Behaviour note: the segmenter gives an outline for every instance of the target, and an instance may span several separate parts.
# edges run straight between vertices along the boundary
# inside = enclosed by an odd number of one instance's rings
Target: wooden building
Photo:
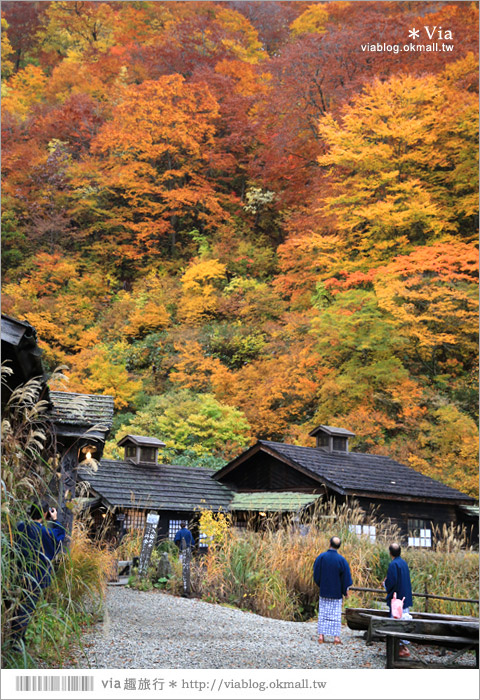
[[[49,391],[34,328],[27,322],[2,315],[2,355],[13,371],[2,397],[4,404],[14,388],[35,377],[40,378],[40,398],[49,401],[48,416],[52,424],[60,457],[60,482],[56,485],[59,510],[64,524],[69,527],[73,515],[67,501],[75,494],[77,475],[87,484],[93,514],[99,524],[108,515],[111,519],[112,531],[117,535],[132,529],[143,530],[147,512],[155,511],[160,514],[159,537],[172,537],[181,520],[195,521],[201,509],[230,511],[239,525],[254,516],[258,521],[267,514],[299,513],[319,500],[333,498],[340,503],[354,498],[365,512],[364,520],[350,525],[357,532],[375,539],[375,531],[369,517],[373,510],[377,519],[388,518],[400,528],[405,545],[425,547],[434,546],[434,529],[450,523],[465,525],[471,534],[471,542],[478,542],[478,504],[474,499],[387,457],[349,451],[349,439],[355,435],[347,429],[321,425],[310,434],[316,438],[316,447],[306,447],[261,440],[217,472],[201,468],[165,465],[158,462],[158,450],[165,444],[155,438],[129,434],[118,443],[125,449],[124,460],[105,460],[100,457],[113,420],[113,398],[108,396]]]
[[[91,512],[98,526],[106,516],[110,519],[110,534],[118,538],[128,531],[144,529],[147,514],[154,511],[160,515],[158,534],[159,539],[172,539],[183,519],[192,524],[192,531],[198,542],[200,534],[195,524],[202,508],[216,512],[228,510],[233,494],[228,488],[212,478],[213,470],[158,463],[158,449],[165,444],[157,439],[134,435],[128,435],[117,444],[125,448],[124,460],[101,459],[97,471],[90,469],[86,463],[80,464],[78,476],[89,485],[89,493],[92,500]]]
[[[349,452],[348,441],[355,434],[342,428],[320,426],[310,433],[316,437],[317,447],[306,447],[261,440],[216,473],[213,478],[235,492],[235,500],[242,496],[248,503],[247,494],[251,500],[256,494],[267,493],[295,492],[314,499],[320,496],[325,499],[334,498],[339,504],[354,498],[365,512],[365,519],[350,525],[356,531],[375,539],[375,527],[369,524],[369,516],[374,510],[377,519],[388,518],[401,529],[404,544],[411,546],[429,547],[434,545],[434,528],[452,523],[466,525],[473,540],[478,540],[478,508],[473,498],[424,475],[386,456]],[[255,511],[261,506],[261,499],[256,495]]]
[[[56,493],[59,512],[62,512],[62,524],[70,530],[73,520],[73,512],[67,505],[68,501],[75,496],[79,462],[84,462],[88,455],[93,460],[99,460],[103,453],[104,445],[110,430],[113,419],[114,401],[112,396],[106,395],[95,395],[53,391],[49,391],[50,407],[49,414],[54,426],[57,444],[57,450],[61,457],[60,477]]]
[[[41,359],[41,351],[37,343],[37,334],[35,329],[29,322],[17,320],[2,313],[1,320],[1,341],[2,363],[11,370],[11,374],[6,375],[2,384],[1,401],[2,410],[14,389],[19,386],[34,378],[39,378],[46,389],[46,378]]]
[[[58,481],[52,480],[49,486],[51,497],[56,499],[60,522],[69,530],[72,524],[73,514],[69,501],[75,496],[78,463],[84,460],[87,453],[97,460],[101,457],[106,439],[112,424],[114,403],[112,396],[73,393],[50,390],[47,384],[47,377],[42,364],[42,353],[37,343],[37,334],[35,328],[26,321],[21,321],[2,314],[1,336],[2,352],[2,361],[13,370],[8,377],[8,383],[2,394],[2,407],[3,409],[14,389],[33,379],[39,379],[39,388],[37,400],[45,400],[48,406],[45,416],[50,423],[56,451],[59,456],[60,468]]]

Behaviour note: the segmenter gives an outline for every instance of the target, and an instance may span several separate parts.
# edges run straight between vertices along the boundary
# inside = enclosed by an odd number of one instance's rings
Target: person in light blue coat
[[[317,557],[314,563],[313,572],[314,581],[319,587],[319,610],[317,630],[319,636],[318,640],[321,645],[325,640],[325,635],[334,635],[334,644],[340,644],[342,599],[348,596],[348,590],[353,583],[348,562],[338,551],[341,545],[341,539],[333,536],[330,541],[330,548]]]

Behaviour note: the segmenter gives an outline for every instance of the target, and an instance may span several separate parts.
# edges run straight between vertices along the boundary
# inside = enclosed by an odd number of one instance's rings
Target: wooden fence
[[[434,599],[448,601],[463,603],[467,603],[478,606],[479,600],[474,599],[460,598],[445,596],[429,593],[427,583],[425,583],[424,593],[412,592],[413,597],[425,598],[425,612],[428,612],[428,604],[430,599]],[[376,593],[381,594],[384,598],[386,594],[384,589],[369,588],[352,586],[349,590],[354,591]]]

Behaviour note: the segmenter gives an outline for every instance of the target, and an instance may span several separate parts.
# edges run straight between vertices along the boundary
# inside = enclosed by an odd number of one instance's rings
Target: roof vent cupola
[[[165,447],[165,443],[156,438],[133,435],[127,435],[116,444],[120,447],[124,445],[125,451],[125,461],[129,461],[135,464],[158,464],[158,451],[160,447]]]
[[[316,437],[316,447],[327,452],[344,452],[348,453],[348,441],[350,437],[354,437],[356,434],[343,428],[334,427],[332,426],[320,425],[308,434]]]

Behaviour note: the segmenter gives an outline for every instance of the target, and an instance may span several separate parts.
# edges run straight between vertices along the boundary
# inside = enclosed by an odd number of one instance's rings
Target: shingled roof
[[[79,477],[88,482],[93,490],[110,506],[144,508],[160,510],[193,511],[200,506],[213,510],[227,510],[233,494],[229,489],[212,478],[213,471],[205,468],[187,467],[175,465],[160,465],[133,464],[129,462],[103,459],[99,463],[98,472],[92,472],[80,466]]]
[[[140,436],[136,435],[128,434],[118,442],[118,446],[123,446],[125,443],[130,441],[140,446],[159,446],[157,447],[165,446],[165,443],[157,438],[153,437]]]
[[[50,391],[50,398],[51,406],[49,414],[55,426],[56,433],[60,437],[72,438],[85,437],[98,443],[101,447],[100,454],[103,449],[103,444],[112,425],[113,417],[114,401],[112,396],[83,394],[55,391]]]
[[[308,472],[335,491],[343,495],[386,494],[391,498],[396,496],[401,500],[407,497],[450,502],[475,503],[473,498],[440,482],[419,473],[411,468],[385,456],[351,452],[329,452],[316,448],[306,447],[268,441],[260,440],[252,448],[216,473],[215,479],[231,480],[230,475],[236,466],[263,449],[276,456],[281,460]]]
[[[114,401],[112,396],[104,395],[95,395],[74,393],[57,391],[50,391],[50,399],[52,404],[52,408],[50,414],[52,418],[56,423],[83,426],[101,425],[108,429],[112,426]]]
[[[320,425],[313,430],[309,433],[310,436],[314,436],[320,432],[324,432],[330,435],[349,437],[354,437],[356,434],[344,428],[324,425]]]

